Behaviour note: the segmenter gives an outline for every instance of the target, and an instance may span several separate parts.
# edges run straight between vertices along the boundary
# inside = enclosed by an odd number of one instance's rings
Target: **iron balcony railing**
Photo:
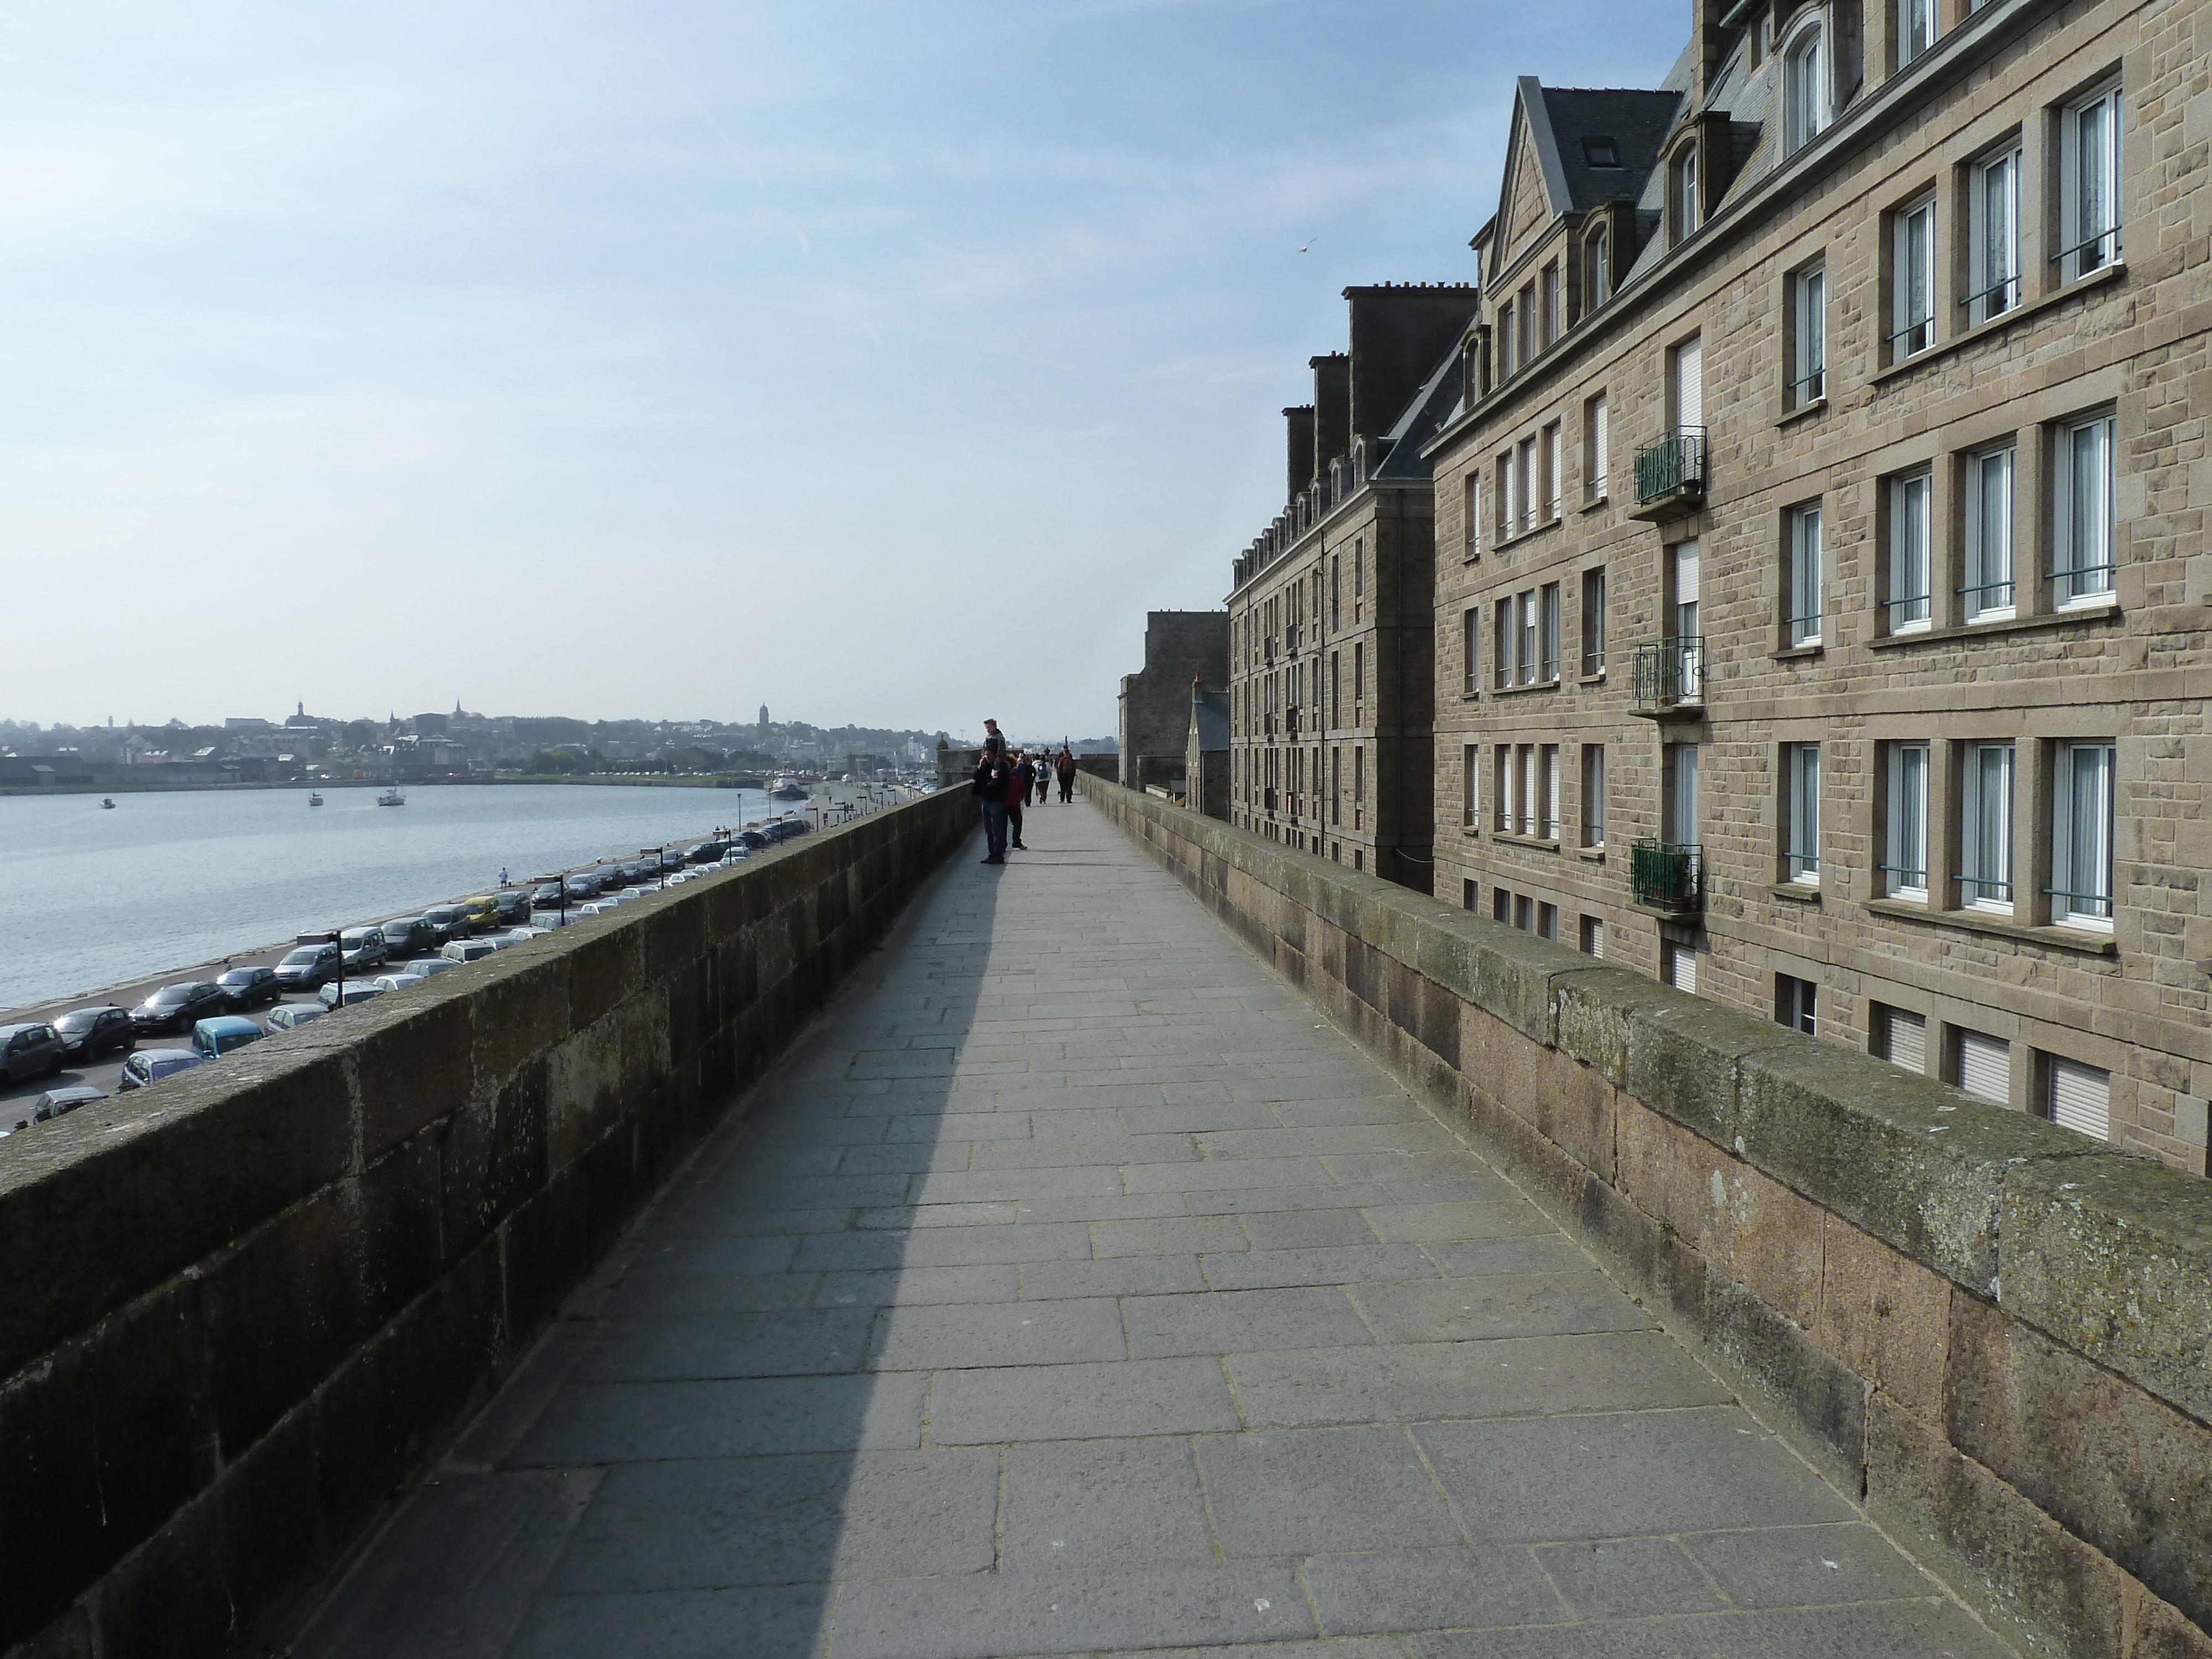
[[[1702,636],[1692,635],[1648,641],[1638,646],[1633,662],[1633,701],[1638,712],[1646,714],[1680,708],[1692,708],[1703,706],[1704,646]]]
[[[1631,878],[1632,901],[1637,906],[1665,915],[1691,915],[1702,912],[1704,898],[1701,849],[1698,845],[1668,843],[1650,837],[1635,840],[1632,848]]]
[[[1638,448],[1635,459],[1638,507],[1680,498],[1703,496],[1706,485],[1706,428],[1700,427],[1676,428],[1656,442]]]

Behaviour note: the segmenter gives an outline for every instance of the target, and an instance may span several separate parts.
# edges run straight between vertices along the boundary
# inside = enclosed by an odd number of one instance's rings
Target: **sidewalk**
[[[2006,1653],[1612,1285],[1571,1242],[1286,988],[1114,829],[1082,804],[1030,808],[1024,853],[993,869],[957,854],[875,957],[605,1269],[298,1644],[302,1656],[924,1659],[1255,1646],[1272,1659],[2002,1659]]]

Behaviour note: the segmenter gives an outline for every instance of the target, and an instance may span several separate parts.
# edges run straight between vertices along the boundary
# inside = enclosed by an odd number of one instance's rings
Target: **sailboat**
[[[405,805],[404,797],[396,785],[380,793],[376,804],[380,806],[402,806]]]
[[[311,792],[307,804],[312,807],[319,807],[325,804],[324,798],[319,792]]]

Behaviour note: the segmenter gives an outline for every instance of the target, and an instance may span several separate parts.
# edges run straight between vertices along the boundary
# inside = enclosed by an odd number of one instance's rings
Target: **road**
[[[225,969],[276,963],[295,944],[289,939],[264,947],[88,993],[82,993],[4,1013],[0,1024],[50,1022],[70,1009],[111,1005],[132,1009],[164,985],[216,979]],[[114,1094],[127,1052],[118,1050],[85,1065],[67,1066],[56,1076],[0,1085],[0,1133],[11,1131],[26,1118],[33,1102],[47,1090],[82,1085]],[[779,809],[793,811],[830,828],[867,810],[871,793],[865,785],[817,785],[808,802],[777,804]],[[189,1047],[188,1030],[140,1038],[139,1048]],[[912,797],[912,792],[879,787],[872,793],[876,805],[892,805]],[[283,998],[283,1001],[305,1004],[318,1000],[315,993]],[[552,876],[548,872],[512,884],[527,887]],[[267,1006],[248,1011],[257,1023],[266,1021]],[[594,860],[573,867],[585,871],[605,860]]]

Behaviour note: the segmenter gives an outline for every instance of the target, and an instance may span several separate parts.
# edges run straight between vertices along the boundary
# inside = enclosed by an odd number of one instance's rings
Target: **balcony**
[[[1703,716],[1704,641],[1701,636],[1684,636],[1645,642],[1637,647],[1633,661],[1633,713],[1656,720],[1693,720]]]
[[[1692,511],[1703,502],[1706,489],[1706,428],[1686,427],[1674,429],[1656,442],[1638,448],[1635,459],[1637,506],[1629,516],[1643,520],[1658,520]]]
[[[1704,897],[1701,848],[1696,845],[1668,843],[1651,838],[1639,838],[1632,843],[1631,870],[1632,899],[1638,907],[1666,916],[1695,916],[1702,912]]]

